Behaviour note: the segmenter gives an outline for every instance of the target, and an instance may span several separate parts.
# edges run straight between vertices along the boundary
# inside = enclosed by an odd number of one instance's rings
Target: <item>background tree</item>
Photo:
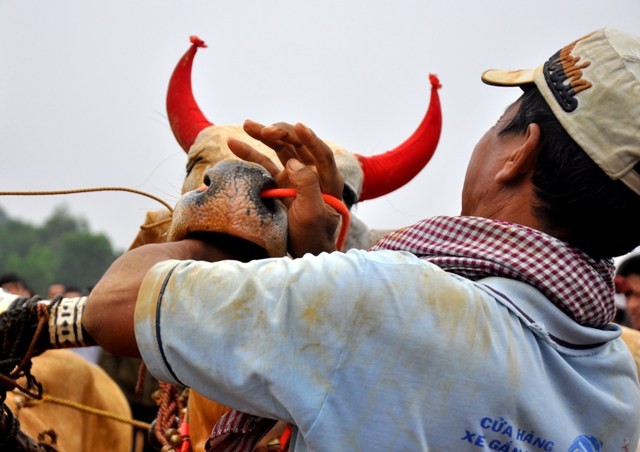
[[[88,288],[93,286],[116,257],[106,236],[85,231],[67,232],[60,237],[60,250],[57,256],[58,266],[55,279],[62,282],[67,281],[81,288]]]
[[[59,282],[69,286],[75,286],[85,290],[93,286],[109,265],[122,252],[113,250],[110,240],[105,234],[91,232],[85,219],[71,215],[64,204],[56,207],[52,213],[41,226],[34,225],[12,218],[0,207],[0,274],[9,273],[17,273],[26,280],[34,292],[42,296],[46,296],[48,285],[54,282]]]

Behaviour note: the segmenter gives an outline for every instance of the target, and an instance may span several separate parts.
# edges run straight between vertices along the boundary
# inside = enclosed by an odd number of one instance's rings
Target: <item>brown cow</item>
[[[232,137],[245,141],[264,154],[281,167],[279,160],[273,150],[248,135],[241,126],[228,126],[214,125],[202,114],[193,96],[191,86],[191,70],[194,56],[199,47],[206,47],[198,37],[191,37],[192,45],[176,66],[169,85],[167,100],[167,107],[170,124],[178,142],[188,155],[187,174],[182,189],[183,196],[178,202],[173,217],[167,211],[149,212],[142,227],[131,248],[147,243],[169,240],[179,240],[195,232],[240,237],[244,242],[234,241],[231,246],[248,246],[246,242],[256,245],[254,257],[283,256],[286,252],[286,212],[279,202],[261,199],[260,192],[273,184],[268,173],[257,165],[239,160],[227,147],[227,140]],[[330,143],[337,165],[345,180],[344,200],[348,207],[357,202],[382,196],[404,185],[416,175],[430,159],[438,142],[441,128],[441,114],[437,90],[440,84],[435,76],[431,76],[431,102],[425,117],[414,134],[394,150],[370,157],[354,154],[339,146]],[[202,450],[212,427],[226,408],[191,391],[189,399],[189,418],[191,439],[194,450]],[[345,248],[370,248],[385,231],[373,231],[353,216]],[[274,436],[268,436],[262,446]]]
[[[56,435],[56,450],[67,452],[103,451],[107,452],[116,451],[126,452],[131,450],[133,433],[131,425],[122,422],[67,406],[49,402],[34,403],[16,390],[7,393],[6,404],[19,419],[22,430],[34,439],[41,433],[52,429]],[[90,363],[78,354],[64,349],[47,351],[33,359],[32,373],[43,386],[46,396],[52,396],[62,400],[110,413],[127,420],[131,419],[131,412],[127,400],[118,385],[98,366]]]

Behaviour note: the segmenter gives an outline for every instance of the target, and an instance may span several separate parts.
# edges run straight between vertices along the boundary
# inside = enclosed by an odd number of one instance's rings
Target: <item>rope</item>
[[[166,223],[170,223],[173,219],[171,217],[160,220],[154,222],[140,225],[140,229],[145,230],[149,230],[159,226]]]
[[[36,296],[29,298],[19,298],[12,302],[8,310],[3,313],[0,322],[0,344],[3,358],[0,362],[0,402],[4,402],[6,395],[6,391],[17,387],[21,391],[31,397],[39,398],[43,391],[42,386],[31,373],[31,358],[42,352],[38,347],[42,333],[49,319],[50,310],[62,300],[61,296],[56,297],[49,306],[39,305],[40,297]],[[34,331],[27,348],[23,349],[26,335],[32,332]],[[22,377],[26,377],[27,383],[25,387],[18,385],[17,380]],[[33,321],[35,316],[37,323],[34,330]]]
[[[128,424],[141,429],[149,430],[151,426],[147,423],[133,419],[124,417],[109,411],[95,408],[70,400],[61,398],[44,393],[41,399],[35,399],[25,402],[25,406],[35,406],[46,402],[69,407],[81,411],[94,414],[120,422]]]
[[[20,422],[13,414],[9,407],[3,404],[0,413],[1,418],[0,423],[4,427],[0,430],[4,433],[0,437],[0,446],[4,450],[15,442],[18,434],[20,431]]]
[[[29,397],[40,398],[43,393],[42,384],[31,374],[32,358],[43,351],[38,347],[40,338],[48,321],[51,309],[62,300],[62,296],[55,297],[49,306],[38,304],[40,297],[36,296],[29,298],[19,298],[12,302],[8,310],[3,313],[1,319],[2,329],[2,338],[0,342],[2,348],[4,359],[0,361],[0,401],[2,405],[2,414],[5,431],[5,444],[0,440],[0,445],[15,443],[11,445],[11,450],[37,450],[55,452],[56,437],[54,432],[46,432],[38,437],[38,443],[20,430],[20,423],[5,403],[7,391],[15,388]],[[26,350],[21,350],[24,346],[24,338],[34,327],[32,322],[35,316],[37,323],[33,335]],[[26,385],[22,386],[16,382],[23,376],[26,380]],[[50,440],[46,440],[47,435]]]
[[[6,417],[11,412],[4,403],[7,390],[16,389],[25,395],[22,403],[16,402],[19,408],[37,405],[46,402],[65,406],[111,419],[119,422],[126,423],[141,429],[149,430],[150,424],[127,418],[105,410],[95,408],[73,401],[45,394],[42,386],[31,373],[31,359],[42,351],[38,348],[39,340],[48,321],[51,310],[63,299],[60,295],[55,297],[50,305],[39,304],[40,297],[24,298],[17,298],[3,314],[2,319],[4,329],[0,343],[4,349],[8,351],[6,359],[0,360],[0,401]],[[20,344],[24,343],[23,336],[35,329],[26,351],[20,350]],[[20,377],[25,377],[27,381],[24,387],[17,382]],[[32,321],[35,315],[38,322],[34,329]],[[45,446],[43,437],[39,444],[41,448]],[[12,426],[12,430],[19,429],[19,424]],[[56,450],[52,446],[45,450]]]
[[[120,191],[133,193],[148,197],[160,203],[168,209],[173,214],[173,208],[167,203],[161,199],[155,196],[145,192],[124,187],[95,187],[93,188],[74,189],[66,190],[29,191],[0,191],[0,196],[30,196],[53,195],[59,195],[106,191]]]
[[[179,448],[185,440],[180,435],[180,423],[186,409],[187,389],[180,393],[177,385],[159,381],[160,389],[157,396],[160,398],[158,414],[152,425],[155,440],[163,447]]]

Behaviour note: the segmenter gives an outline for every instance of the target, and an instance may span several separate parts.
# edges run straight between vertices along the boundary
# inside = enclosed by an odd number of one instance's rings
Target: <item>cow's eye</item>
[[[342,198],[344,203],[348,209],[352,209],[350,208],[355,204],[357,200],[355,192],[349,186],[345,184],[343,190]]]
[[[197,158],[190,160],[187,162],[186,171],[187,176],[188,176],[196,165],[196,164],[202,160],[201,158]]]

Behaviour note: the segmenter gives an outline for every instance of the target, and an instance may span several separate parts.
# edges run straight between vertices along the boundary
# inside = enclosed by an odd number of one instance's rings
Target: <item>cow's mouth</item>
[[[237,260],[246,262],[251,260],[267,258],[269,255],[266,249],[248,240],[235,236],[223,233],[202,231],[195,231],[187,234],[186,238],[196,239],[213,245],[225,253],[235,257]]]

